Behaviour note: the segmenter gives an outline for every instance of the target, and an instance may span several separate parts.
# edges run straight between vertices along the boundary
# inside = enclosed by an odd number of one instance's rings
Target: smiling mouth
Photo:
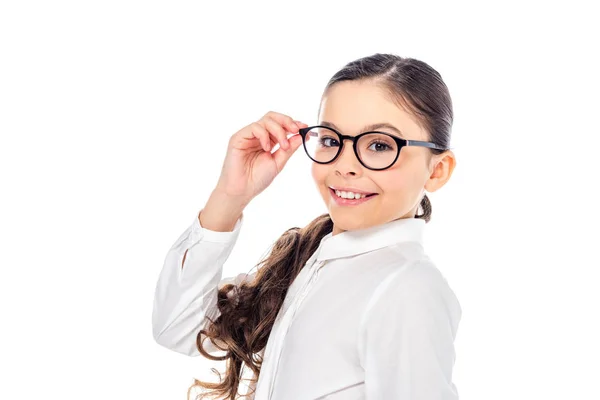
[[[357,199],[352,198],[348,198],[342,197],[337,195],[335,190],[330,187],[329,186],[329,190],[332,195],[339,199],[350,201],[357,201],[362,200],[376,195],[379,193],[374,193],[368,194],[363,197],[361,197]]]

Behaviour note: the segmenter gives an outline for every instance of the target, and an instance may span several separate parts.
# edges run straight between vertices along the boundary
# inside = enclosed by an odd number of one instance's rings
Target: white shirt
[[[452,371],[455,360],[454,342],[462,312],[459,301],[443,276],[423,250],[424,219],[409,218],[397,220],[369,228],[326,235],[288,290],[262,355],[264,360],[256,387],[255,400],[373,400],[377,399],[416,400],[458,400],[458,390],[452,380]],[[152,319],[154,339],[161,345],[174,351],[192,356],[201,355],[196,347],[197,333],[207,324],[206,315],[216,318],[219,314],[216,304],[217,288],[226,283],[252,279],[255,274],[243,274],[222,279],[223,265],[233,249],[243,223],[243,215],[238,219],[232,232],[215,232],[202,227],[196,215],[193,222],[176,241],[168,252],[156,286]],[[203,345],[211,353],[220,352],[207,338]],[[185,251],[189,249],[183,269],[182,262]]]

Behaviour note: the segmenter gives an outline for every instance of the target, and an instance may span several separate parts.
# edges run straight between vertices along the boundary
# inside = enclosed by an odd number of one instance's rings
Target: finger
[[[261,125],[259,124],[263,130],[266,137],[268,137],[269,146],[270,146],[268,151],[272,151],[272,150],[278,143],[278,142],[274,136],[270,134],[269,134],[268,130]]]
[[[295,120],[294,122],[301,128],[305,128],[309,126],[309,125],[299,121]]]
[[[272,147],[271,148],[271,143],[270,136],[266,128],[260,124],[256,122],[251,124],[251,130],[253,137],[259,140],[262,148],[266,151],[270,151]]]
[[[268,131],[265,130],[265,132],[267,132],[267,136],[269,137],[270,148],[269,151],[273,151],[272,150],[278,143],[278,142],[275,137],[269,134],[268,135]]]
[[[285,166],[287,162],[294,153],[302,144],[302,139],[300,135],[296,134],[289,138],[290,144],[290,148],[286,150],[281,147],[272,154],[274,160],[277,166],[277,170],[280,172]]]
[[[263,120],[265,126],[269,132],[271,134],[276,137],[281,147],[287,150],[290,146],[285,129],[276,121],[266,116]]]
[[[271,146],[270,148],[271,150],[276,147],[276,146],[278,143],[272,135],[269,135],[270,145]]]
[[[299,128],[295,122],[290,116],[272,111],[269,111],[265,116],[265,118],[270,118],[274,120],[282,126],[284,126],[289,132],[296,133]]]
[[[266,151],[270,151],[272,147],[271,142],[269,139],[270,136],[268,132],[265,127],[257,122],[253,122],[241,130],[235,135],[231,136],[230,142],[235,141],[239,139],[243,139],[244,147],[242,148],[247,148],[256,146],[256,141],[258,141],[258,145]]]

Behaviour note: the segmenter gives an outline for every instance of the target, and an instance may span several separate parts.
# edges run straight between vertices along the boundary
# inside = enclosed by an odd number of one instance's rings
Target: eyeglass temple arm
[[[406,140],[406,145],[409,146],[419,146],[431,148],[441,150],[446,150],[446,149],[434,143],[424,141],[412,140]]]

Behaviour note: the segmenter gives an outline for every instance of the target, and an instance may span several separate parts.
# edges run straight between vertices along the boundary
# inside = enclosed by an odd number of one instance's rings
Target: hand
[[[246,204],[270,185],[274,179],[282,170],[291,156],[302,144],[302,139],[298,132],[300,128],[304,128],[309,125],[294,120],[289,116],[276,112],[270,111],[259,120],[248,125],[237,132],[230,138],[227,151],[216,190],[220,193],[235,198],[242,203]],[[280,145],[279,149],[272,153],[271,152],[276,143]],[[295,134],[288,139],[287,132]]]

